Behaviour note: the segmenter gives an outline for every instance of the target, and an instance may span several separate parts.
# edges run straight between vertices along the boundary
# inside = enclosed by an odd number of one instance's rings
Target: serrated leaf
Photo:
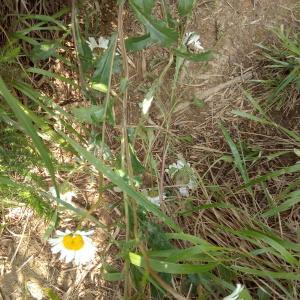
[[[194,5],[194,0],[178,0],[178,9],[180,16],[184,17],[185,16],[191,13]]]
[[[138,51],[142,50],[146,48],[154,42],[151,37],[149,33],[141,36],[133,37],[128,38],[125,42],[125,44],[127,51],[132,52]]]
[[[8,63],[12,61],[19,55],[20,51],[20,47],[13,48],[9,47],[4,47],[4,54],[2,51],[0,54],[0,63]]]
[[[138,19],[146,28],[150,34],[152,40],[159,42],[162,45],[167,47],[170,46],[176,42],[178,38],[178,33],[175,31],[167,27],[167,25],[162,21],[157,20],[152,16],[144,11],[139,5],[140,0],[129,0],[129,2],[135,13]]]
[[[92,105],[88,107],[81,107],[73,108],[72,111],[75,117],[81,122],[91,124],[99,124],[99,123],[104,121],[104,107],[102,106],[96,105]]]
[[[36,45],[34,45],[31,52],[30,56],[33,62],[39,62],[40,60],[44,60],[52,56],[55,56],[56,54],[56,50],[58,46],[59,45],[55,42],[43,42]]]

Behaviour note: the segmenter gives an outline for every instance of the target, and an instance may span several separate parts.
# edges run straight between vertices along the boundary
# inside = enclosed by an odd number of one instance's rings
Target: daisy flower
[[[181,196],[185,197],[189,197],[189,191],[191,190],[195,190],[197,187],[197,178],[194,169],[190,166],[191,165],[183,160],[177,160],[177,162],[170,165],[169,166],[165,171],[175,182],[178,187],[179,192]]]
[[[107,49],[109,44],[109,40],[101,36],[98,39],[98,43],[94,37],[89,37],[87,43],[89,47],[91,50],[92,51],[97,48],[103,49]]]
[[[204,50],[204,49],[200,40],[200,36],[194,32],[186,32],[184,36],[183,43],[186,47],[190,48],[196,51],[199,51]]]
[[[57,237],[49,240],[49,242],[52,247],[52,254],[60,253],[61,254],[59,259],[68,263],[74,261],[76,265],[80,265],[89,263],[95,258],[96,248],[89,236],[93,234],[93,231],[87,231],[89,232],[81,231],[76,231],[73,233],[67,229],[65,232],[60,231],[56,231]]]
[[[229,295],[226,297],[222,299],[225,300],[238,300],[241,292],[242,292],[245,287],[245,286],[239,283],[238,283],[235,290]]]

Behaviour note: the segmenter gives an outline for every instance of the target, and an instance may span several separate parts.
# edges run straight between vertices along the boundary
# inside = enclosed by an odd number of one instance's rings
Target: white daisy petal
[[[88,236],[94,234],[94,230],[91,230],[86,232],[84,231],[76,231],[75,234],[78,234],[84,236]]]
[[[58,238],[49,239],[49,243],[52,247],[51,248],[52,253],[57,254],[55,253],[60,253],[59,259],[68,263],[72,261],[77,265],[86,264],[90,262],[95,258],[96,248],[89,236],[93,234],[94,230],[86,231],[76,231],[72,233],[68,230],[64,231],[66,232],[58,231]]]
[[[57,245],[53,246],[51,250],[53,254],[56,254],[61,251],[61,245],[59,242]]]
[[[65,259],[66,264],[67,263],[71,262],[74,258],[75,256],[76,258],[76,252],[74,251],[70,251],[67,255]]]
[[[56,230],[56,235],[61,236],[63,236],[69,233],[66,232],[69,230],[65,230],[67,231],[65,232],[58,230]]]

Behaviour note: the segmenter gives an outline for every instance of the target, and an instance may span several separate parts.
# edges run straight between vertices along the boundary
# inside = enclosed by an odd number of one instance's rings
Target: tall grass
[[[190,53],[183,43],[183,28],[192,14],[194,0],[178,0],[178,22],[165,1],[160,1],[162,19],[157,19],[153,13],[155,1],[129,0],[129,7],[143,29],[144,34],[126,39],[123,26],[124,1],[119,1],[118,28],[111,36],[107,50],[94,54],[88,46],[79,19],[84,10],[74,0],[70,14],[65,10],[52,16],[36,15],[19,16],[23,20],[34,20],[31,26],[15,32],[4,47],[11,47],[13,56],[2,59],[2,63],[17,65],[22,76],[0,77],[1,113],[3,131],[10,148],[2,144],[6,156],[9,150],[14,156],[6,157],[0,161],[0,179],[1,191],[6,193],[5,200],[22,191],[27,191],[27,203],[52,219],[47,236],[64,221],[59,218],[63,213],[62,206],[73,213],[74,221],[101,228],[118,250],[117,258],[110,265],[103,261],[102,276],[106,281],[119,282],[124,299],[219,299],[234,290],[237,281],[246,285],[239,299],[297,299],[299,275],[299,243],[285,225],[298,207],[299,197],[298,189],[300,165],[297,160],[300,138],[298,133],[275,123],[266,113],[265,109],[248,93],[244,93],[253,109],[253,114],[239,110],[232,113],[250,124],[272,131],[275,142],[274,152],[260,144],[258,150],[253,149],[246,137],[226,124],[220,124],[220,133],[227,149],[209,166],[210,174],[198,172],[198,190],[187,199],[180,198],[175,188],[166,188],[166,164],[182,154],[177,153],[170,130],[178,101],[175,93],[180,89],[177,83],[184,60],[205,61],[210,57],[210,52]],[[128,98],[134,87],[129,75],[128,54],[145,49],[151,46],[168,54],[161,62],[163,66],[159,76],[155,76],[145,93],[145,98],[153,97],[151,110],[166,100],[162,98],[167,87],[170,102],[161,108],[163,122],[158,126],[152,126],[149,112],[139,115],[135,125],[128,119],[129,109]],[[62,181],[74,182],[72,174],[88,176],[96,181],[97,201],[76,209],[60,199],[59,192]],[[279,54],[289,62],[268,56],[279,64],[274,66],[291,72],[277,86],[272,96],[274,101],[284,88],[288,94],[290,82],[296,82],[298,40],[289,41],[281,30],[277,35],[295,55]],[[94,214],[104,204],[104,200],[114,186],[122,191],[122,201],[115,201],[122,217],[115,225],[122,234],[116,238],[111,236],[112,228],[100,222]],[[49,90],[55,89],[55,84],[74,91],[81,101],[65,108]],[[150,201],[140,189],[152,186],[158,189],[161,201],[165,190],[169,200],[159,207]],[[50,67],[57,60],[73,77],[57,73]],[[292,159],[286,165],[269,163],[279,159],[284,155],[293,155]],[[43,31],[58,33],[56,41],[43,38]],[[15,155],[22,159],[23,168],[14,172]],[[49,186],[55,186],[58,195],[56,199],[47,193]],[[72,17],[70,27],[62,21],[62,16]],[[216,167],[227,171],[221,177],[216,175]],[[27,141],[14,147],[13,138]],[[276,143],[284,140],[283,150],[277,150]],[[40,171],[27,180],[36,165]],[[157,157],[154,150],[157,143],[162,149]],[[75,54],[67,48],[72,41]],[[171,83],[165,74],[173,74]],[[148,175],[150,183],[142,182]],[[20,67],[21,58],[25,63]],[[108,206],[107,213],[113,212]],[[45,84],[37,86],[41,80]],[[194,226],[200,223],[201,229]]]

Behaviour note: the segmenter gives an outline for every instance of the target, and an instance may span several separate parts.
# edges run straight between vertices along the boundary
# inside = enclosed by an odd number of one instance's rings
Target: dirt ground
[[[198,1],[193,18],[188,26],[187,31],[194,31],[200,34],[202,43],[205,49],[212,49],[217,53],[214,60],[206,64],[186,63],[185,67],[186,71],[180,80],[182,91],[181,97],[183,103],[191,101],[194,96],[204,101],[204,108],[199,108],[189,105],[183,105],[172,125],[181,129],[181,133],[191,134],[196,142],[190,149],[183,149],[193,161],[200,161],[203,149],[213,147],[212,133],[206,134],[208,130],[215,130],[214,124],[218,120],[225,118],[232,108],[238,108],[242,109],[245,105],[240,88],[245,81],[256,77],[257,59],[258,51],[255,43],[267,43],[272,41],[268,28],[293,21],[300,22],[294,19],[293,9],[299,0],[226,0],[204,1]],[[35,290],[38,295],[39,289],[49,288],[58,294],[63,295],[63,299],[119,299],[117,288],[108,286],[100,278],[99,266],[97,262],[88,270],[77,270],[69,265],[63,265],[51,255],[49,245],[43,242],[43,234],[47,228],[43,222],[29,216],[19,220],[6,220],[12,224],[0,238],[0,299],[38,299],[33,297],[34,293],[29,294],[26,290]],[[108,246],[103,243],[101,230],[95,234],[99,241],[99,257]]]

